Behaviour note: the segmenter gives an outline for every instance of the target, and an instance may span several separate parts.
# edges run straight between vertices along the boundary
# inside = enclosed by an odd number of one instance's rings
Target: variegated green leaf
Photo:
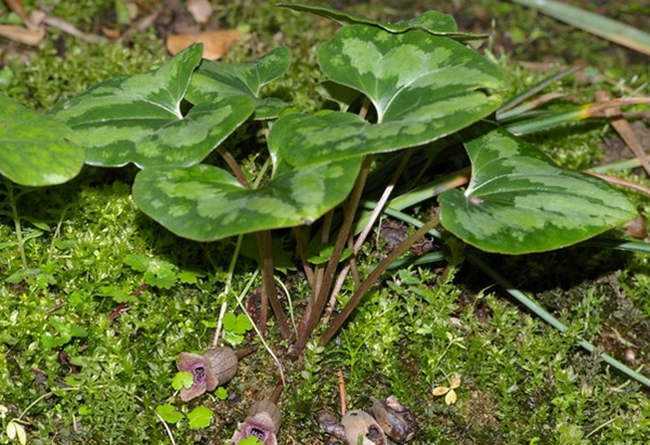
[[[180,53],[157,70],[151,73],[113,79],[102,83],[55,109],[55,116],[73,129],[73,141],[87,148],[86,162],[91,165],[117,167],[132,163],[142,168],[160,165],[189,166],[199,163],[204,158],[252,114],[254,107],[252,99],[243,96],[227,97],[194,107],[184,116],[181,111],[181,103],[185,95],[193,72],[201,60],[202,49],[200,45],[195,45]]]
[[[495,111],[502,101],[502,93],[505,88],[503,74],[499,68],[472,50],[451,39],[416,31],[400,34],[392,34],[379,28],[351,24],[341,29],[334,39],[322,45],[319,51],[319,59],[322,70],[328,78],[335,82],[364,93],[373,104],[377,113],[377,123],[369,123],[352,114],[327,112],[314,115],[292,114],[282,117],[273,126],[272,137],[277,145],[282,146],[283,157],[294,165],[336,160],[373,153],[387,152],[425,144],[458,131]]]
[[[143,170],[137,175],[133,188],[134,201],[142,211],[177,235],[199,241],[213,241],[234,235],[310,223],[344,200],[351,190],[360,169],[360,160],[354,159],[336,163],[319,165],[297,170],[289,168],[282,164],[272,180],[258,189],[252,190],[244,188],[227,172],[211,165],[200,165],[185,169],[160,168]]]
[[[191,103],[198,104],[213,101],[215,97],[220,98],[243,95],[253,98],[257,102],[256,113],[256,119],[268,119],[275,118],[289,104],[277,98],[261,98],[261,91],[263,87],[286,73],[290,64],[290,56],[287,48],[282,47],[275,49],[257,61],[250,63],[241,63],[237,64],[208,61],[203,61],[193,77],[188,91],[187,98]]]
[[[58,184],[68,181],[78,174],[84,162],[84,150],[70,141],[71,131],[63,124],[55,120],[32,111],[6,96],[0,95],[0,173],[15,183],[26,186],[42,186]]]
[[[277,6],[288,8],[296,11],[312,13],[335,21],[341,24],[357,24],[377,27],[392,33],[402,33],[414,30],[421,30],[429,33],[433,35],[439,35],[451,37],[461,40],[466,40],[481,39],[487,37],[486,35],[459,32],[456,22],[452,16],[436,11],[428,11],[421,15],[412,19],[391,23],[383,23],[364,17],[348,13],[332,8],[325,6],[301,4],[297,3],[281,3]]]
[[[627,221],[635,217],[635,209],[623,195],[598,179],[558,168],[544,155],[531,146],[502,130],[494,130],[467,143],[466,148],[472,164],[472,179],[466,191],[453,190],[440,194],[441,222],[445,228],[468,243],[486,251],[510,254],[521,254],[546,251],[565,247],[590,238]]]

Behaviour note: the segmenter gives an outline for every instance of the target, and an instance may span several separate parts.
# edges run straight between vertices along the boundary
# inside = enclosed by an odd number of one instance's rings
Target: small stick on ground
[[[334,320],[331,325],[323,335],[320,342],[323,346],[327,344],[343,325],[350,315],[359,304],[362,298],[365,294],[376,282],[380,277],[395,260],[403,254],[414,244],[424,237],[428,231],[432,229],[438,225],[438,218],[434,217],[428,222],[393,249],[387,257],[383,259],[380,263],[368,276],[354,294],[343,310]]]
[[[80,30],[70,23],[58,17],[48,16],[44,18],[44,23],[50,26],[58,29],[64,32],[80,39],[86,42],[96,44],[107,42],[107,39],[101,36],[92,34],[85,33]]]
[[[340,368],[338,371],[338,384],[339,394],[340,406],[340,410],[341,418],[347,414],[347,397],[346,393],[345,380],[343,372]]]
[[[611,118],[610,122],[612,126],[626,143],[628,147],[640,162],[647,174],[650,175],[650,162],[634,131],[627,120],[622,116],[620,108],[613,108],[605,111],[605,115]],[[599,101],[605,102],[611,100],[608,94],[604,91],[598,91],[595,98]]]

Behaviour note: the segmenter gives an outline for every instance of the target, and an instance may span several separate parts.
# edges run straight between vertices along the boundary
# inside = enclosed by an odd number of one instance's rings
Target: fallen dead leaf
[[[240,39],[240,33],[236,30],[220,30],[218,31],[211,31],[195,34],[184,34],[170,35],[167,39],[166,45],[169,52],[174,55],[195,43],[203,43],[204,47],[203,52],[203,58],[210,60],[216,60],[226,55],[231,47]]]
[[[37,46],[45,36],[45,30],[41,28],[28,29],[20,26],[8,25],[0,25],[0,36],[4,37],[17,42],[32,46]]]
[[[213,12],[213,8],[208,0],[188,0],[187,4],[187,8],[197,23],[203,24],[207,23],[209,19]]]
[[[452,389],[446,394],[445,398],[445,402],[447,405],[451,405],[455,404],[457,400],[457,396],[456,391]]]
[[[437,397],[442,396],[446,394],[450,391],[450,388],[443,386],[437,386],[439,387],[435,387],[432,391],[432,395]]]

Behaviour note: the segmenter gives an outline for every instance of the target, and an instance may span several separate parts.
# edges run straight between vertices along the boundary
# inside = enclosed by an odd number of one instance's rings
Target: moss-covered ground
[[[484,257],[520,288],[533,292],[554,314],[570,325],[569,335],[561,335],[515,303],[477,271],[466,265],[459,268],[410,267],[391,274],[367,298],[340,336],[325,349],[310,346],[303,363],[288,364],[289,385],[283,400],[282,444],[327,444],[313,418],[318,409],[337,407],[337,370],[344,370],[351,407],[368,407],[369,398],[395,394],[416,412],[422,429],[415,444],[650,444],[650,404],[647,391],[575,346],[575,337],[584,337],[632,366],[650,373],[650,264],[647,256],[578,248],[519,258]],[[87,169],[70,184],[22,194],[17,205],[25,233],[28,270],[23,268],[17,250],[14,226],[10,216],[0,216],[0,406],[0,444],[8,443],[5,425],[35,401],[24,418],[29,444],[162,444],[170,441],[153,409],[169,400],[185,412],[202,402],[216,413],[210,428],[192,431],[184,421],[171,428],[177,444],[224,444],[252,401],[273,387],[276,368],[262,349],[244,360],[239,373],[228,386],[226,401],[212,395],[188,404],[179,403],[170,384],[175,372],[175,357],[180,351],[206,348],[223,298],[221,294],[234,241],[201,244],[176,238],[136,210],[129,193],[134,171]],[[589,78],[570,78],[551,87],[579,101],[591,101],[596,90],[605,89],[613,96],[648,93],[648,59],[505,1],[377,1],[334,2],[366,15],[396,18],[410,16],[428,7],[453,13],[464,29],[495,30],[491,48],[511,77],[513,92],[536,82],[546,75],[527,62],[587,63]],[[87,44],[53,30],[40,47],[29,51],[0,39],[0,90],[38,109],[47,109],[59,100],[110,76],[146,71],[166,58],[164,43],[152,28],[128,43]],[[273,8],[273,1],[216,1],[215,23],[249,29],[248,39],[231,51],[227,60],[246,60],[260,55],[280,43],[291,48],[294,60],[292,75],[272,87],[304,109],[315,109],[323,104],[314,87],[320,78],[313,47],[337,29],[327,21]],[[599,164],[610,155],[607,148],[618,139],[604,122],[596,122],[534,138],[562,166],[579,169]],[[23,1],[29,9],[37,2],[84,30],[94,32],[115,20],[113,0],[57,1]],[[647,3],[637,0],[628,2],[573,2],[640,26],[650,13]],[[463,376],[456,403],[449,406],[430,391],[456,373]],[[124,263],[133,253],[161,260],[159,274],[151,278]],[[299,308],[308,291],[296,272],[279,272]],[[256,264],[244,257],[237,263],[232,293],[242,291]],[[384,248],[373,240],[366,249],[360,273],[369,272]],[[256,139],[253,125],[237,134],[237,141]],[[650,209],[650,201],[634,196],[643,215]],[[282,355],[285,348],[272,336],[272,346]],[[157,2],[139,2],[144,10]],[[259,344],[251,333],[245,342]],[[649,183],[631,172],[629,178]]]

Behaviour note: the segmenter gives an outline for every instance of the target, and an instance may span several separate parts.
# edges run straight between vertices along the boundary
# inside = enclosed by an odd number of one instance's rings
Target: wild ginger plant
[[[32,111],[6,96],[0,94],[0,175],[4,177],[5,194],[9,209],[8,215],[14,223],[19,254],[24,268],[27,268],[21,222],[17,204],[18,198],[32,187],[41,187],[61,184],[74,178],[81,171],[85,157],[84,149],[72,141],[72,131],[64,124],[47,116]],[[17,190],[14,185],[23,186],[22,190]]]
[[[320,323],[327,304],[395,188],[400,176],[419,177],[423,171],[416,158],[423,154],[434,163],[444,148],[464,145],[472,175],[464,191],[458,183],[438,196],[439,221],[446,234],[482,251],[514,255],[558,249],[584,241],[635,218],[636,211],[624,195],[598,179],[560,169],[532,145],[489,121],[505,100],[508,88],[500,67],[464,43],[483,36],[459,32],[452,17],[432,11],[414,19],[395,23],[381,23],[318,6],[284,5],[296,10],[310,12],[334,19],[343,25],[334,37],[317,48],[317,57],[329,93],[341,109],[304,113],[283,100],[263,95],[263,87],[290,71],[289,50],[278,48],[255,62],[235,64],[201,61],[201,46],[190,47],[151,73],[108,80],[56,107],[49,117],[37,116],[6,100],[0,132],[0,173],[26,185],[42,185],[74,176],[81,166],[82,146],[87,164],[104,167],[119,167],[132,163],[140,169],[133,184],[133,200],[142,211],[176,235],[196,241],[209,242],[256,233],[263,274],[264,296],[261,313],[271,304],[282,336],[293,344],[293,354],[300,354]],[[291,229],[311,294],[294,339],[275,289],[271,231]],[[257,180],[249,180],[236,157],[222,144],[235,130],[254,119],[270,126],[258,154],[265,161]],[[338,332],[368,290],[397,257],[438,225],[438,216],[432,219],[402,243],[362,282],[346,307],[337,315],[320,341],[325,344]],[[359,219],[359,209],[369,176],[387,160],[394,163],[378,205],[370,217]],[[307,252],[310,244],[331,246],[325,264],[310,263]],[[228,170],[208,162],[212,151],[219,152]],[[15,123],[15,114],[24,113],[23,124]],[[36,151],[36,142],[47,141],[46,147]],[[40,129],[28,132],[32,119]],[[8,137],[7,125],[19,125]],[[41,155],[53,157],[50,163],[42,162]],[[259,324],[267,325],[264,314]]]

